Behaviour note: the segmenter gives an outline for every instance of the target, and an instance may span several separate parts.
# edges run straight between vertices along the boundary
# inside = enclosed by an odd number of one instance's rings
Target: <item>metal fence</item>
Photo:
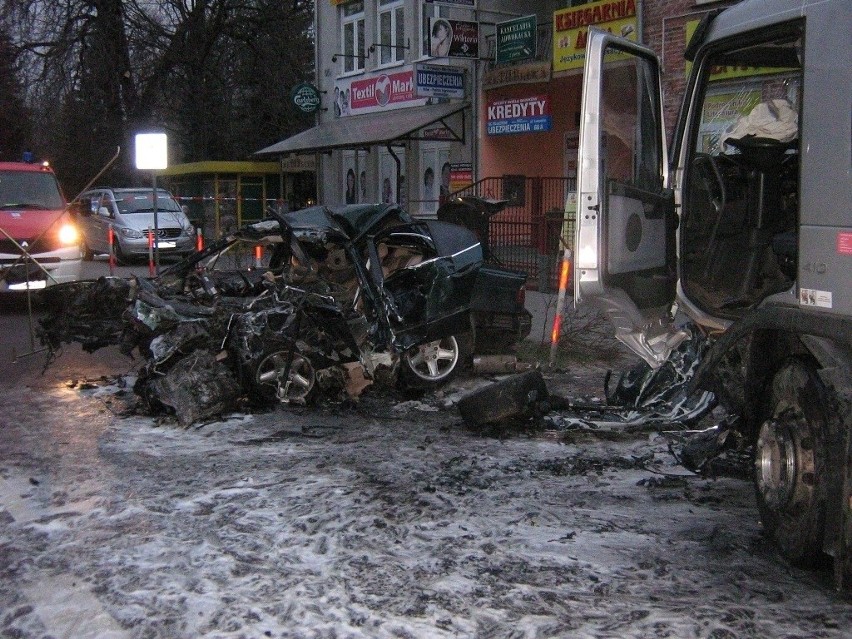
[[[528,272],[530,287],[542,290],[554,290],[558,284],[558,265],[563,249],[573,243],[574,220],[572,215],[565,229],[565,236],[561,238],[566,199],[576,188],[575,178],[550,177],[507,176],[485,178],[453,195],[474,195],[488,199],[507,200],[508,204],[504,210],[490,219],[488,244],[490,251],[506,266]]]

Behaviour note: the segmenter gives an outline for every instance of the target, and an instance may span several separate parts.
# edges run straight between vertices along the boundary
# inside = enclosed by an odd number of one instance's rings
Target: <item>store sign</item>
[[[496,24],[496,63],[502,63],[535,59],[536,51],[536,43],[537,23],[535,14]]]
[[[450,166],[450,178],[449,189],[450,193],[454,193],[473,185],[473,176],[472,163],[452,163]]]
[[[464,70],[457,67],[429,64],[416,64],[415,69],[415,92],[418,97],[456,98],[461,99],[465,98],[464,79]]]
[[[549,60],[541,62],[531,62],[507,66],[498,66],[485,70],[481,82],[482,90],[487,90],[507,85],[531,83],[545,83],[551,80],[551,66]]]
[[[429,18],[430,46],[430,55],[434,57],[447,57],[475,59],[479,57],[479,26],[478,22],[455,20],[449,20],[445,18]]]
[[[638,37],[638,24],[636,0],[601,0],[580,6],[553,12],[553,68],[555,72],[582,68],[584,64],[586,47],[588,36],[588,28],[593,25],[614,34],[636,42]]]
[[[316,87],[308,83],[303,83],[293,87],[291,91],[291,99],[296,108],[306,114],[314,113],[319,110],[321,101],[319,92]]]
[[[487,111],[486,130],[489,135],[501,135],[543,132],[550,131],[552,118],[550,99],[548,95],[539,95],[525,98],[511,98],[488,102]]]
[[[387,111],[399,108],[425,105],[428,98],[418,97],[415,92],[414,70],[410,66],[408,69],[388,74],[380,74],[372,77],[338,81],[336,84],[333,98],[335,115],[344,116]]]
[[[475,8],[476,6],[476,0],[425,0],[425,4],[431,4],[448,5],[460,7]]]

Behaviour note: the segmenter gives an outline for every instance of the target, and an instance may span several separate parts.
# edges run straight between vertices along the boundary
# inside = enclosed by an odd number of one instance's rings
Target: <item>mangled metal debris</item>
[[[129,355],[136,353],[144,360],[134,389],[152,412],[170,412],[185,426],[233,409],[242,400],[263,404],[310,401],[318,392],[328,396],[356,396],[372,383],[392,387],[399,383],[430,385],[449,380],[470,352],[462,352],[465,344],[491,340],[494,326],[502,326],[502,340],[511,344],[529,333],[530,320],[518,291],[525,278],[522,274],[484,264],[481,246],[472,232],[447,222],[415,221],[396,205],[357,205],[338,210],[317,207],[253,224],[162,272],[155,280],[104,278],[53,289],[48,296],[49,315],[42,323],[40,338],[54,358],[64,342],[80,342],[88,352],[113,344]],[[261,267],[240,268],[240,257],[252,253],[255,246],[266,247],[266,260]],[[487,300],[489,305],[477,307],[477,300]],[[478,336],[477,318],[484,323]]]
[[[662,366],[654,369],[643,361],[621,375],[616,387],[610,392],[608,374],[605,383],[606,402],[579,401],[553,395],[548,390],[540,371],[531,371],[510,376],[475,391],[462,398],[458,404],[463,419],[472,428],[480,430],[499,423],[528,422],[531,418],[540,420],[547,428],[562,431],[578,429],[617,429],[626,430],[677,426],[681,429],[700,420],[716,406],[716,397],[711,391],[691,389],[690,383],[707,347],[706,338],[698,331],[687,328],[690,338],[679,345]],[[715,434],[716,450],[721,450],[725,440],[724,434]],[[697,447],[693,453],[696,461],[700,455]],[[711,455],[709,443],[705,455]]]

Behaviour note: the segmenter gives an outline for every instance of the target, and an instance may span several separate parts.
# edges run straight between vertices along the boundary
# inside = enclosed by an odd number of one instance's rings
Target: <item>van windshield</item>
[[[54,175],[48,172],[26,171],[0,171],[0,209],[17,209],[21,208],[51,210],[63,209],[65,204]]]
[[[140,192],[116,194],[116,203],[121,214],[130,214],[140,212],[150,212],[154,210],[152,192],[138,191]],[[181,208],[173,198],[168,193],[157,193],[157,211],[180,212]]]

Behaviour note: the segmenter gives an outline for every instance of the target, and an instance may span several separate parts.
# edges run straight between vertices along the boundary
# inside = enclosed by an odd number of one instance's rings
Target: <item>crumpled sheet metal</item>
[[[138,380],[145,387],[133,389],[152,403],[161,404],[174,413],[180,425],[184,427],[209,419],[235,409],[242,391],[240,385],[232,372],[209,351],[198,350],[180,360],[162,376]]]
[[[623,374],[613,392],[607,392],[607,402],[598,406],[588,403],[569,404],[569,408],[546,418],[550,425],[559,429],[630,427],[677,424],[686,425],[696,422],[713,409],[717,402],[714,393],[704,390],[692,391],[689,384],[697,369],[708,347],[706,338],[694,327],[688,327],[691,337],[680,344],[661,367],[653,369],[644,361]]]

